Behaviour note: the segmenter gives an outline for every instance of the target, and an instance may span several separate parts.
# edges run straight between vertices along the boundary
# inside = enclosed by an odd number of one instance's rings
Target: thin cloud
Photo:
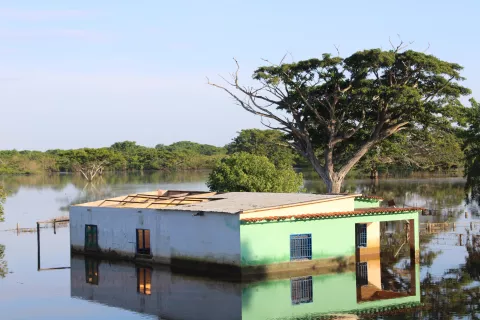
[[[85,17],[90,15],[91,13],[87,11],[79,10],[25,10],[9,8],[0,8],[0,17],[10,19],[34,20],[38,20],[61,19],[66,18]]]

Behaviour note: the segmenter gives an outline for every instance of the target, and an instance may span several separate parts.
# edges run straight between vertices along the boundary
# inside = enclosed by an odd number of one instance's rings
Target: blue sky
[[[412,49],[424,51],[430,43],[428,52],[446,60],[459,63],[465,67],[466,84],[480,100],[480,77],[478,60],[480,49],[478,38],[480,1],[341,1],[179,1],[144,0],[138,1],[116,0],[0,0],[0,149],[46,149],[108,146],[117,141],[132,140],[147,146],[184,140],[221,145],[227,143],[243,128],[261,127],[259,119],[240,109],[222,92],[206,85],[206,76],[220,82],[219,74],[226,75],[236,68],[231,57],[236,57],[241,65],[241,78],[248,82],[255,67],[263,64],[262,57],[277,62],[287,51],[297,60],[319,56],[325,52],[334,52],[337,45],[344,56],[365,48],[389,48],[389,37],[396,41],[398,33],[404,41],[414,41]]]

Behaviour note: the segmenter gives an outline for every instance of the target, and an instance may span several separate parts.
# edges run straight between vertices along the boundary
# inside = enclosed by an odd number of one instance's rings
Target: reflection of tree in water
[[[63,205],[60,209],[63,211],[68,211],[70,205],[104,199],[114,196],[119,196],[113,193],[112,186],[118,185],[121,186],[132,186],[146,184],[173,183],[171,184],[182,183],[194,183],[199,182],[203,183],[208,175],[208,171],[180,171],[170,172],[157,171],[153,172],[120,172],[113,174],[107,173],[90,182],[88,182],[79,175],[70,175],[70,182],[80,191],[77,196],[73,199],[66,197],[60,200]]]
[[[3,204],[5,203],[6,197],[6,193],[2,185],[0,185],[0,222],[4,221],[4,213]]]
[[[102,176],[105,183],[111,185],[138,184],[178,183],[192,183],[205,181],[209,171],[199,170],[198,171],[191,170],[187,171],[176,171],[168,172],[162,171],[140,172],[105,172]],[[16,194],[20,188],[30,188],[40,190],[48,188],[59,191],[63,190],[67,186],[71,184],[81,190],[84,188],[85,180],[80,174],[59,174],[18,175],[0,176],[0,185],[5,186],[8,190],[10,196]]]
[[[100,176],[93,181],[87,181],[83,180],[83,187],[76,197],[72,200],[67,197],[60,201],[64,203],[64,205],[60,207],[60,211],[69,211],[70,206],[76,204],[89,202],[107,198],[111,195],[111,190],[104,180],[102,176]],[[75,186],[80,189],[80,183]]]
[[[404,205],[402,204],[421,206],[431,209],[439,209],[450,208],[461,209],[465,196],[464,189],[465,181],[461,178],[446,178],[442,179],[399,179],[357,180],[345,180],[345,192],[357,193],[381,196],[386,200],[394,199],[397,205]],[[308,173],[304,174],[305,180],[305,186],[309,192],[322,193],[326,191],[325,187],[322,182],[311,178]]]
[[[466,258],[465,264],[457,268],[447,270],[442,277],[436,277],[429,273],[426,276],[421,282],[421,289],[422,301],[426,306],[428,311],[421,314],[404,314],[399,319],[452,319],[457,318],[480,319],[480,285],[476,281],[480,281],[480,243],[467,242],[466,247],[468,254]],[[393,317],[388,319],[394,319]]]
[[[480,207],[479,209],[480,203],[480,163],[475,162],[469,170],[466,175],[467,181],[466,179],[465,190],[464,188],[467,204],[469,205],[471,213],[477,216],[480,216]]]
[[[5,247],[5,246],[0,244],[0,278],[4,278],[8,272],[7,263],[4,259]]]

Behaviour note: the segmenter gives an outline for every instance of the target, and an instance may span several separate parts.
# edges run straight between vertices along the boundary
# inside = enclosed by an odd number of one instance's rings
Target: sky
[[[465,85],[473,90],[473,96],[480,100],[480,80],[479,63],[480,43],[478,39],[480,2],[473,0],[453,1],[394,1],[368,0],[322,1],[244,0],[240,1],[82,0],[0,0],[0,149],[39,150],[110,146],[114,142],[128,140],[147,146],[185,140],[221,146],[229,142],[243,128],[261,128],[260,119],[241,109],[223,92],[208,85],[205,77],[222,84],[221,77],[235,70],[234,57],[239,61],[241,81],[252,84],[251,75],[255,68],[265,64],[263,59],[277,62],[287,53],[296,61],[320,56],[326,52],[336,53],[336,46],[343,57],[368,47],[390,49],[389,40],[411,42],[410,49],[428,52],[444,60],[458,63],[464,66]]]

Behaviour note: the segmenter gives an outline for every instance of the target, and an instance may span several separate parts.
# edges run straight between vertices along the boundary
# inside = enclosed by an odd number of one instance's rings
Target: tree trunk
[[[345,177],[335,172],[333,165],[332,165],[327,168],[321,166],[317,158],[312,154],[307,155],[307,159],[309,160],[312,165],[314,169],[321,179],[325,182],[327,189],[327,193],[340,193],[342,184]]]
[[[326,185],[327,189],[327,193],[339,193],[341,192],[341,188],[344,179],[340,177],[338,177],[338,175],[334,173],[332,173],[332,174],[324,178],[323,179]]]
[[[339,193],[341,192],[341,188],[343,181],[343,179],[339,180],[340,179],[332,181],[330,190],[327,190],[328,193]]]

